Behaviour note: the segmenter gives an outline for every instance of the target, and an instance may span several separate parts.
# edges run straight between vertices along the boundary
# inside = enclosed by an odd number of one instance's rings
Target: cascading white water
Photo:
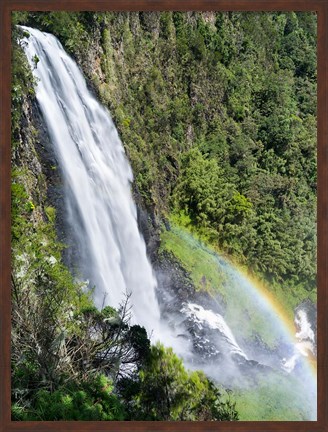
[[[295,367],[297,363],[302,356],[307,357],[311,354],[316,357],[315,340],[315,335],[305,310],[301,309],[297,311],[294,321],[296,326],[298,330],[295,335],[298,342],[295,344],[294,349],[293,355],[289,358],[283,360],[282,366],[287,372],[291,372]]]
[[[25,51],[37,82],[36,94],[49,134],[57,155],[65,183],[68,211],[79,241],[80,253],[83,258],[82,266],[96,286],[95,301],[98,306],[107,305],[118,307],[127,294],[131,295],[132,315],[134,320],[151,332],[158,339],[160,314],[155,292],[156,282],[150,263],[147,257],[145,243],[138,230],[136,209],[131,194],[132,171],[115,127],[109,114],[104,107],[97,102],[88,89],[84,77],[76,64],[66,53],[57,39],[52,35],[27,27],[21,27],[31,35],[25,39]]]
[[[310,323],[308,319],[307,313],[303,310],[302,309],[297,312],[295,319],[295,323],[298,329],[298,331],[296,334],[296,338],[301,342],[305,341],[309,341],[312,345],[311,346],[311,350],[314,355],[314,349],[315,335]]]
[[[196,323],[199,325],[207,325],[209,328],[218,330],[218,331],[227,343],[229,354],[236,354],[248,360],[247,356],[240,347],[237,342],[231,330],[221,315],[210,310],[206,310],[201,306],[197,304],[190,303],[182,307],[181,312],[192,319]]]

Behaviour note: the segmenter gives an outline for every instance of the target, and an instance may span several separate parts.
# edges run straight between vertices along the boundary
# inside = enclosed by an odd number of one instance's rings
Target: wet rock
[[[147,254],[149,258],[152,263],[157,260],[157,255],[160,244],[160,225],[153,211],[149,210],[146,210],[143,204],[142,199],[137,191],[135,189],[134,194],[134,199],[136,204],[137,210],[137,216],[138,226],[139,230],[143,236],[146,244]]]

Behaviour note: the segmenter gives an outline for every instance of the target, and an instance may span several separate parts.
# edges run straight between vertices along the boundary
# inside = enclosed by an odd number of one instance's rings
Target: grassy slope
[[[289,377],[284,377],[273,374],[267,375],[259,382],[257,387],[252,389],[236,391],[234,394],[236,402],[236,407],[240,416],[240,420],[251,421],[255,418],[261,418],[267,421],[285,421],[308,420],[311,410],[306,411],[304,407],[311,407],[314,403],[316,399],[311,400],[312,396],[307,393],[307,388]]]

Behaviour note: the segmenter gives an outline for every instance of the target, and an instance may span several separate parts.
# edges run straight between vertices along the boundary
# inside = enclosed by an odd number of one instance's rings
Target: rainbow
[[[300,342],[296,336],[297,331],[293,314],[279,299],[279,295],[272,292],[269,286],[250,273],[249,269],[240,265],[212,245],[209,245],[193,233],[188,228],[177,225],[175,220],[171,220],[171,237],[168,243],[168,251],[176,241],[180,247],[172,250],[178,259],[198,277],[202,274],[207,278],[207,286],[212,287],[213,300],[222,307],[222,300],[225,304],[225,313],[223,317],[233,334],[245,341],[256,336],[272,350],[279,346],[286,357],[281,365],[280,356],[272,357],[272,361],[277,361],[276,368],[273,363],[276,374],[266,382],[259,376],[259,398],[262,393],[265,399],[267,389],[266,385],[277,386],[278,390],[285,392],[288,397],[287,401],[294,400],[298,410],[307,413],[306,418],[317,420],[317,409],[316,405],[317,393],[317,360],[306,353],[304,345],[300,346]],[[208,285],[217,278],[213,273],[217,271],[222,274],[222,282],[218,285]],[[187,254],[189,249],[193,251],[199,249],[200,256],[193,252],[190,260]],[[201,261],[202,257],[201,253],[205,253],[204,258],[206,266],[202,267]],[[197,280],[193,279],[196,286],[202,286],[197,284]],[[271,387],[274,395],[276,387]],[[256,361],[256,347],[254,353]],[[265,401],[270,403],[269,398]],[[285,294],[281,290],[281,295]]]
[[[293,317],[291,313],[288,313],[284,306],[277,298],[267,285],[254,276],[246,267],[241,265],[218,249],[214,245],[210,245],[206,243],[186,227],[177,226],[173,221],[171,228],[177,236],[186,235],[191,239],[196,240],[201,248],[212,255],[216,257],[220,264],[224,263],[227,267],[231,269],[247,282],[247,291],[256,299],[260,299],[265,308],[276,318],[275,322],[279,325],[281,331],[289,342],[295,346],[299,342],[296,337],[296,329]],[[316,359],[312,354],[308,353],[308,356],[301,355],[302,362],[306,367],[311,378],[312,384],[316,387],[317,379],[317,363]]]

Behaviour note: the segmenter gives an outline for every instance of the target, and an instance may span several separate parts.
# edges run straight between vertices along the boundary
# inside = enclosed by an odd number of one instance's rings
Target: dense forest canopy
[[[282,289],[291,308],[305,298],[316,299],[316,200],[317,172],[316,149],[316,15],[311,13],[167,12],[156,13],[32,12],[16,12],[13,16],[12,146],[13,153],[12,216],[13,279],[13,411],[15,419],[58,419],[237,420],[238,416],[229,395],[222,396],[221,391],[200,372],[188,373],[172,351],[159,345],[151,346],[143,329],[129,324],[125,309],[96,311],[89,297],[75,281],[61,260],[62,248],[56,237],[56,210],[47,204],[45,175],[37,164],[30,170],[35,151],[24,153],[24,149],[36,146],[38,134],[29,115],[28,105],[34,97],[34,82],[18,39],[21,30],[15,25],[24,24],[55,34],[80,65],[91,87],[112,115],[132,166],[134,174],[133,191],[159,223],[168,219],[189,229],[278,290]],[[98,362],[99,347],[85,343],[96,327],[101,349],[110,348],[113,338],[119,341],[111,364]],[[133,371],[125,376],[123,351],[134,366]],[[90,360],[87,365],[81,360],[84,354]],[[104,314],[110,319],[104,328]]]

